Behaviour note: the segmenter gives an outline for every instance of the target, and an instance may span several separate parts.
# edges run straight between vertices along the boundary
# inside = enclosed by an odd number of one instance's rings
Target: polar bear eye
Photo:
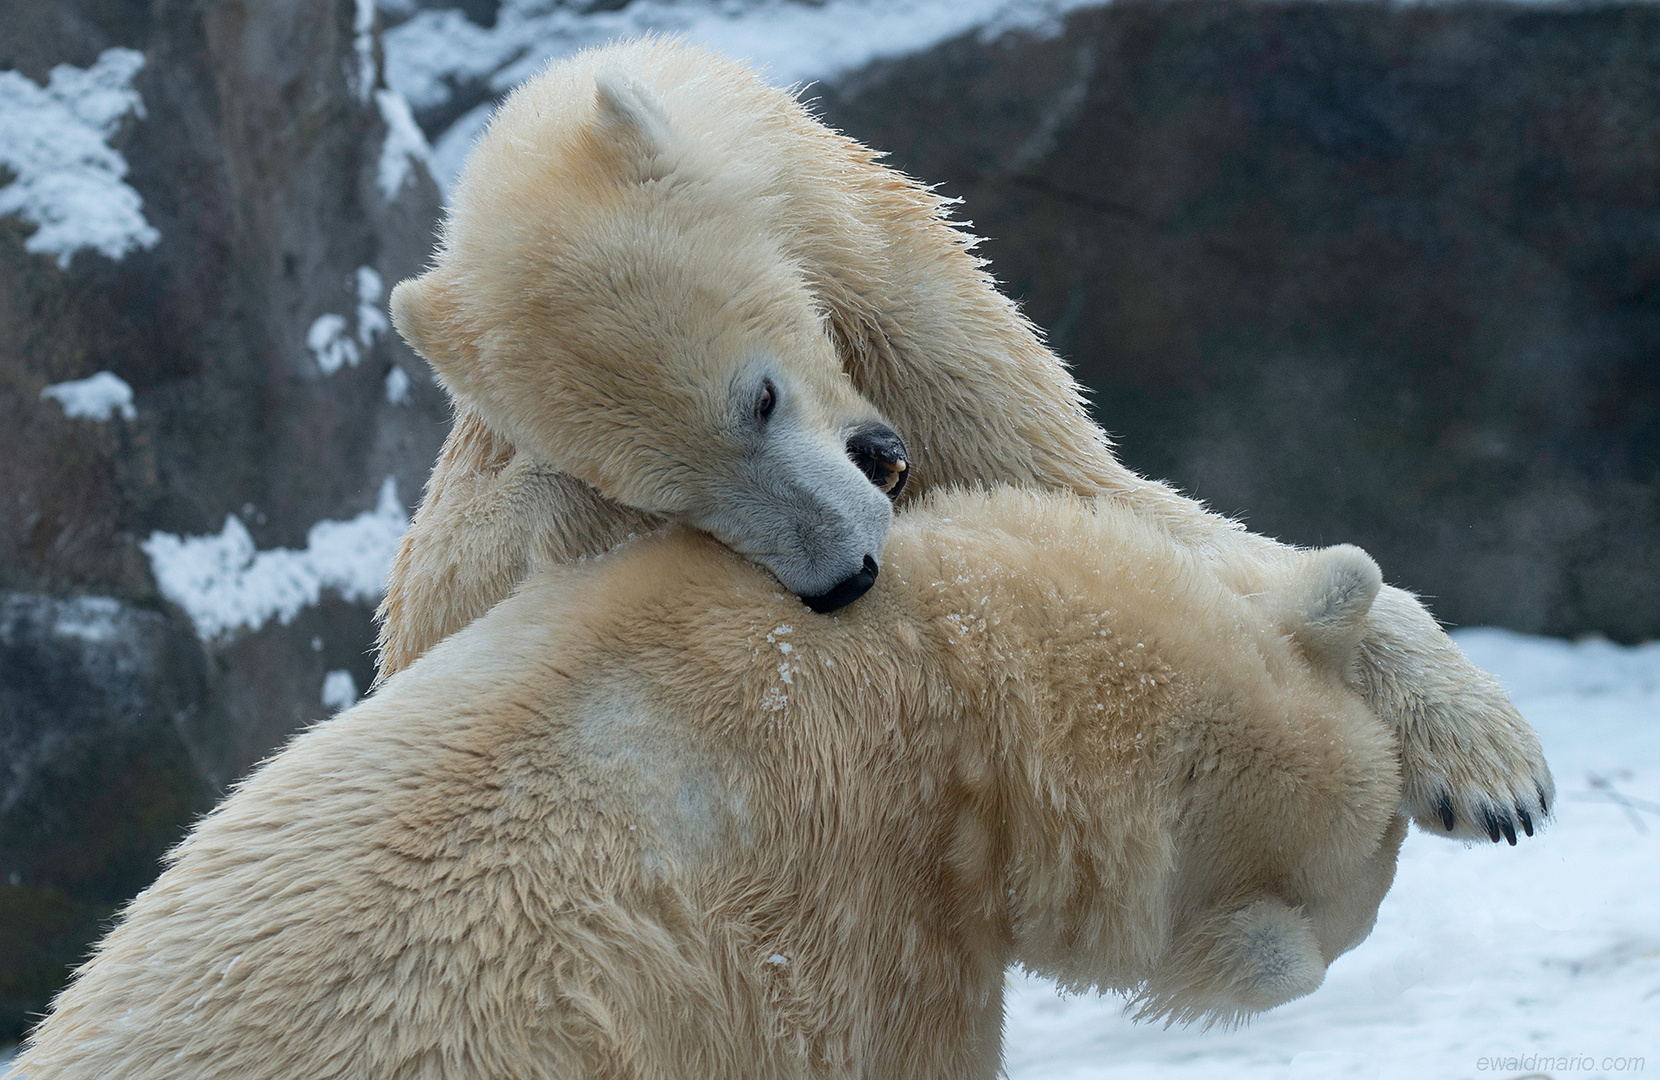
[[[773,412],[776,402],[776,389],[771,380],[767,379],[763,383],[762,390],[755,403],[754,412],[757,419],[765,422]]]

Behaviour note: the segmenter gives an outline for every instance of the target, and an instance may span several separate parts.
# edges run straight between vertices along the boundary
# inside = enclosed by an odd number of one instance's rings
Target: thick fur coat
[[[1269,586],[1246,598],[1159,527],[1114,500],[1007,490],[934,499],[900,517],[872,592],[837,616],[811,616],[766,573],[699,533],[673,528],[579,564],[548,569],[347,711],[304,732],[197,826],[59,999],[16,1065],[29,1080],[340,1078],[819,1077],[992,1078],[999,1068],[1004,968],[1015,961],[1071,985],[1137,993],[1149,1016],[1232,1018],[1314,990],[1331,960],[1368,934],[1405,832],[1395,736],[1349,685],[1379,572],[1358,548],[1334,548],[1283,559]]]
[[[671,42],[648,40],[593,50],[555,65],[517,90],[495,117],[462,175],[433,269],[394,291],[394,322],[456,397],[458,419],[394,566],[381,612],[381,675],[395,672],[499,602],[536,569],[597,553],[666,519],[695,524],[793,582],[801,558],[776,554],[773,540],[803,527],[796,518],[731,509],[773,504],[756,486],[769,470],[737,467],[760,452],[735,446],[716,406],[764,366],[793,380],[820,420],[802,426],[824,461],[851,424],[883,420],[908,443],[910,482],[899,505],[945,485],[1005,483],[1110,499],[1160,529],[1244,596],[1269,588],[1305,555],[1255,534],[1119,464],[1065,369],[971,254],[974,237],[948,219],[945,200],[876,161],[877,154],[821,125],[796,99],[721,56]],[[1446,835],[1514,839],[1545,817],[1555,790],[1536,738],[1493,678],[1472,666],[1413,595],[1386,586],[1371,607],[1352,680],[1398,735],[1408,812],[1423,827]],[[866,505],[864,534],[831,544],[841,574],[879,531]],[[841,537],[854,529],[830,522],[821,535]]]

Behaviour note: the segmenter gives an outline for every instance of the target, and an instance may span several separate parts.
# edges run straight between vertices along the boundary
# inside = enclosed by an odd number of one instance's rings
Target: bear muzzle
[[[846,606],[863,595],[872,587],[879,573],[879,566],[871,555],[865,555],[861,569],[839,582],[823,593],[811,596],[803,595],[799,597],[812,611],[822,614],[834,612]]]

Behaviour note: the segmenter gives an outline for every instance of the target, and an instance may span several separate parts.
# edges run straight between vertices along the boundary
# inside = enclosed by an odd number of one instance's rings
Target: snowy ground
[[[1477,664],[1498,674],[1541,736],[1559,788],[1556,819],[1546,832],[1513,848],[1462,845],[1420,834],[1408,836],[1395,881],[1370,938],[1331,966],[1325,985],[1312,996],[1263,1015],[1243,1030],[1202,1032],[1131,1024],[1115,998],[1058,998],[1048,983],[1014,977],[1006,1044],[1011,1080],[1085,1080],[1260,1078],[1342,1078],[1589,1077],[1660,1073],[1660,643],[1627,650],[1597,640],[1574,644],[1485,629],[1456,635]]]

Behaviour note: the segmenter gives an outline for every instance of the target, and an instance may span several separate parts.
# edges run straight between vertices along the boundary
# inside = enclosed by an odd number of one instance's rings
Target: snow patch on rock
[[[343,366],[356,366],[360,359],[360,353],[348,330],[348,322],[345,316],[335,313],[327,313],[314,320],[307,333],[306,344],[324,375],[332,375]]]
[[[360,100],[367,104],[374,90],[376,79],[373,32],[376,12],[376,0],[355,0],[353,38],[357,66],[353,81]]]
[[[422,10],[384,35],[386,82],[417,109],[445,104],[457,83],[485,83],[495,94],[505,93],[553,60],[612,40],[650,33],[676,34],[765,68],[769,80],[781,86],[834,77],[878,60],[914,53],[977,28],[992,36],[1016,29],[1051,31],[1070,10],[1100,5],[1103,0],[825,0],[821,3],[639,0],[614,10],[585,11],[546,0],[503,0],[494,27],[482,27],[454,8]],[[438,138],[432,169],[441,187],[448,191],[491,106],[466,113]]]
[[[321,690],[321,703],[332,712],[347,708],[356,703],[358,696],[355,680],[349,670],[341,669],[327,672]]]
[[[410,397],[410,378],[400,366],[394,365],[389,372],[385,382],[385,392],[388,403],[395,405],[405,405],[409,403]]]
[[[41,391],[41,398],[57,400],[68,417],[106,421],[117,412],[128,421],[137,419],[133,391],[129,384],[111,372],[103,371],[87,378],[49,385]]]
[[[228,515],[223,530],[214,536],[182,536],[156,531],[139,546],[149,556],[160,591],[190,616],[202,641],[215,642],[241,629],[256,630],[274,617],[286,625],[304,608],[318,603],[324,589],[333,589],[349,601],[370,602],[379,598],[396,546],[409,523],[392,476],[382,483],[376,507],[347,521],[323,520],[309,529],[307,548],[257,551],[248,530],[236,515]]]
[[[374,96],[387,131],[378,162],[377,182],[383,201],[389,203],[395,199],[406,182],[414,163],[430,163],[433,153],[423,133],[414,119],[409,104],[397,90],[379,90]]]
[[[357,269],[355,276],[358,301],[357,312],[357,341],[366,349],[371,348],[378,337],[388,332],[390,328],[389,319],[379,304],[384,293],[384,283],[380,274],[370,266],[362,266]]]
[[[356,299],[355,320],[355,335],[346,316],[336,313],[327,313],[316,318],[308,329],[306,343],[323,375],[332,375],[345,366],[357,366],[365,350],[372,349],[376,339],[390,331],[390,322],[380,303],[385,291],[383,278],[372,266],[358,267],[352,279]]]
[[[116,622],[122,611],[120,602],[114,598],[99,596],[68,597],[57,605],[57,615],[52,630],[54,637],[66,637],[93,644],[101,644],[115,640],[121,631]]]
[[[150,249],[161,235],[143,216],[141,195],[124,181],[129,164],[108,142],[128,113],[144,119],[143,100],[130,83],[146,62],[142,52],[118,47],[105,50],[91,67],[84,69],[65,64],[54,67],[44,88],[15,71],[0,71],[0,164],[14,179],[0,190],[0,215],[17,215],[39,226],[24,244],[29,252],[56,256],[59,267],[67,269],[74,254],[88,247],[116,260],[135,248]]]

